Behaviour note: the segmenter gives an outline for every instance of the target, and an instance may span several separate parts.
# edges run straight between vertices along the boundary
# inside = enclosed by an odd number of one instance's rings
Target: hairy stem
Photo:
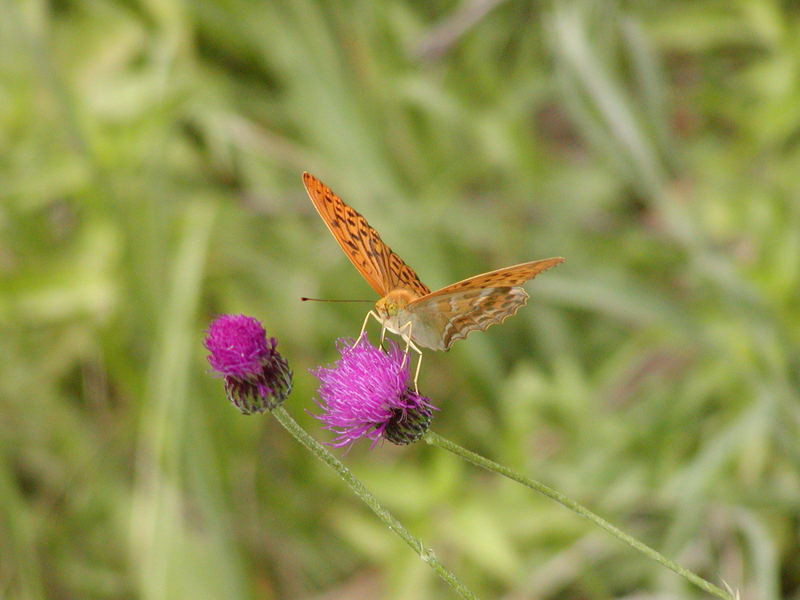
[[[303,445],[322,461],[335,470],[359,498],[386,524],[389,529],[398,535],[461,597],[472,600],[477,600],[477,596],[458,580],[456,576],[439,562],[432,550],[425,547],[423,543],[406,529],[353,474],[347,467],[302,428],[289,414],[284,408],[278,407],[271,412],[281,425]]]

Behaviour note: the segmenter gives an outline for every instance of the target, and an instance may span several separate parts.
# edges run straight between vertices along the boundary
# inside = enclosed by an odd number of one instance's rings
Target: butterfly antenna
[[[306,301],[332,302],[354,302],[359,303],[359,302],[363,303],[365,302],[374,303],[374,300],[368,300],[356,299],[352,300],[332,299],[322,299],[305,297],[301,297],[300,300],[305,302]]]

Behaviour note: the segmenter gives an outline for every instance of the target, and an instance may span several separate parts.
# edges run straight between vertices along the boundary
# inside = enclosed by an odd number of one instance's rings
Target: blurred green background
[[[208,376],[202,333],[213,315],[240,311],[261,319],[295,369],[295,392],[286,406],[319,440],[331,439],[311,415],[316,381],[306,370],[335,360],[334,339],[358,333],[365,305],[301,304],[298,297],[375,298],[316,216],[300,182],[303,169],[316,174],[363,214],[432,289],[501,266],[560,254],[568,261],[528,285],[532,300],[512,320],[460,342],[448,353],[427,353],[419,385],[440,406],[435,431],[565,492],[687,567],[749,599],[800,598],[800,8],[790,0],[601,2],[401,1],[90,0],[57,2],[2,0],[0,15],[0,598],[438,599],[455,597],[411,551],[269,417],[243,417],[226,402],[220,381]],[[480,597],[505,599],[701,598],[704,594],[554,503],[424,444],[371,449],[364,443],[339,456]]]

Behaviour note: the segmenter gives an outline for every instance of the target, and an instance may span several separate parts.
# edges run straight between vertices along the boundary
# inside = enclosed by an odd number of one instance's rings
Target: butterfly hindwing
[[[371,287],[382,297],[394,289],[401,288],[408,289],[421,296],[429,294],[430,290],[419,279],[414,271],[381,240],[380,236],[368,223],[365,218],[339,198],[334,192],[321,181],[309,173],[303,173],[303,180],[308,194],[319,214],[346,255]]]
[[[485,330],[492,325],[500,323],[513,314],[527,302],[528,295],[522,287],[502,286],[478,288],[459,289],[443,293],[436,292],[416,301],[410,305],[412,318],[412,337],[424,346],[446,351],[456,341],[464,338],[473,330]]]
[[[548,269],[562,262],[564,258],[554,257],[507,267],[472,277],[445,287],[409,303],[408,310],[416,322],[412,324],[412,336],[425,345],[437,349],[446,350],[457,340],[465,338],[470,331],[484,330],[512,315],[527,302],[528,295],[520,285]]]

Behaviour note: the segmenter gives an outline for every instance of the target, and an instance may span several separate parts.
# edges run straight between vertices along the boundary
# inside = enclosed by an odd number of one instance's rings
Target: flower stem
[[[353,474],[348,468],[301,427],[282,406],[271,411],[274,416],[285,429],[318,458],[335,470],[361,500],[370,507],[375,514],[387,525],[389,529],[401,537],[460,597],[472,600],[478,600],[477,596],[458,580],[456,576],[439,562],[432,550],[425,547],[421,541],[410,533],[378,500]]]
[[[681,576],[705,591],[725,600],[734,600],[734,596],[692,572],[682,567],[655,550],[622,531],[610,523],[560,492],[544,484],[525,476],[466,449],[444,438],[433,432],[429,431],[424,436],[425,441],[429,444],[449,451],[480,467],[504,476],[532,489],[554,500],[597,525],[628,545]]]

